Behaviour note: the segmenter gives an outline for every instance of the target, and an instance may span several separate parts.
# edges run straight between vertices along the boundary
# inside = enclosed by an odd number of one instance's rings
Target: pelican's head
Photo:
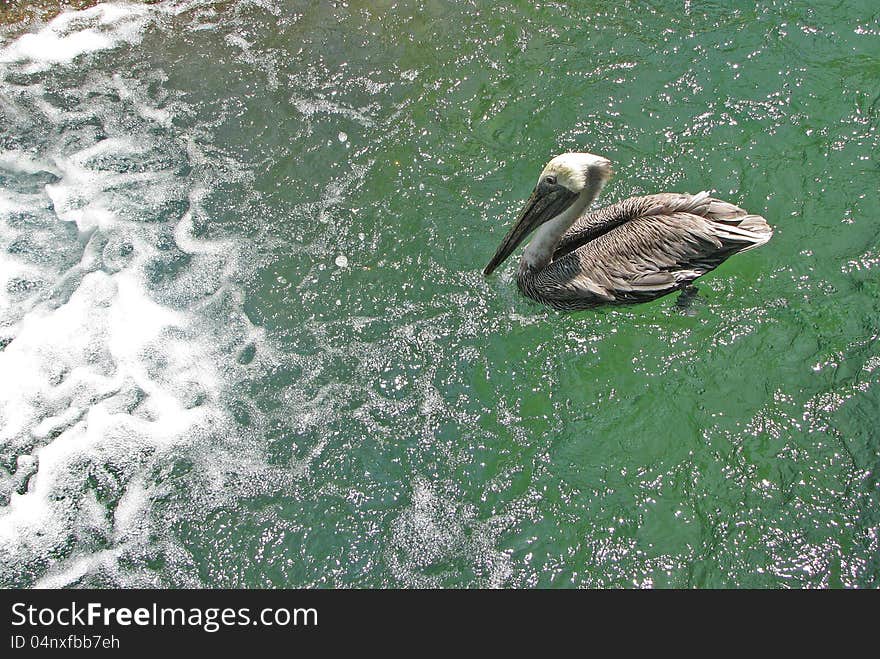
[[[585,190],[588,185],[600,187],[612,176],[611,162],[603,157],[588,153],[576,153],[572,152],[559,155],[550,160],[541,172],[538,181],[538,187],[542,182],[562,186],[572,193],[579,194]]]
[[[531,232],[544,223],[562,214],[580,200],[584,206],[592,201],[612,174],[611,162],[606,158],[588,153],[566,153],[554,157],[543,169],[534,190],[519,215],[513,226],[484,270],[484,275],[488,275],[504,261]]]

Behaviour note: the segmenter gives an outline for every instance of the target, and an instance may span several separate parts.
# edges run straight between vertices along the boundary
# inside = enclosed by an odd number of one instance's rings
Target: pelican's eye
[[[544,181],[548,184],[551,185],[555,185],[557,181],[556,176],[552,175],[548,175],[550,176],[545,177]]]

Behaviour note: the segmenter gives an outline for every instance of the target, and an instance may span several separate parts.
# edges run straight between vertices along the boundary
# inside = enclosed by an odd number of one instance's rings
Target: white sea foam
[[[97,9],[62,17],[0,49],[0,112],[10,121],[0,157],[0,586],[62,587],[72,585],[199,586],[201,572],[173,528],[249,496],[297,492],[324,470],[345,413],[368,434],[383,436],[389,429],[374,417],[420,409],[425,416],[442,413],[442,400],[425,375],[424,400],[400,401],[373,390],[373,382],[325,382],[324,364],[351,361],[352,345],[340,346],[327,323],[312,318],[299,328],[316,349],[289,357],[301,380],[279,394],[273,423],[297,435],[289,460],[279,467],[267,463],[261,411],[244,386],[285,365],[244,312],[239,281],[252,262],[245,242],[225,236],[210,213],[214,193],[231,214],[241,190],[217,192],[223,186],[247,187],[249,172],[211,143],[211,131],[223,121],[212,115],[196,122],[200,109],[168,90],[168,79],[160,70],[137,68],[137,55],[125,46],[145,41],[156,16],[173,16],[182,4]],[[492,548],[506,519],[478,520],[477,511],[427,481],[414,483],[413,506],[398,517],[389,560],[399,581],[413,585],[435,583],[433,567],[463,558],[473,564],[482,585],[500,585],[510,575],[509,557]],[[334,263],[333,277],[348,274],[356,255],[330,241],[337,208],[362,184],[371,164],[351,163],[345,174],[327,183],[317,200],[304,202],[293,211],[326,228],[327,237],[302,248],[321,251],[315,269]],[[374,108],[303,100],[293,100],[309,124],[328,119],[372,125]],[[271,81],[274,60],[260,56],[247,40],[209,35]],[[372,373],[384,368],[390,346],[413,343],[413,336],[356,346],[361,367]],[[305,291],[316,281],[311,272],[292,284]],[[345,320],[366,329],[378,318]],[[415,415],[415,433],[432,430]],[[247,427],[264,440],[253,447]],[[325,570],[313,583],[327,583]],[[193,16],[193,31],[205,16]]]
[[[482,587],[499,588],[509,579],[512,569],[509,554],[496,549],[498,535],[513,521],[502,516],[480,521],[473,506],[460,504],[441,494],[424,478],[417,478],[412,484],[412,504],[395,520],[386,558],[394,575],[402,584],[411,587],[436,587],[444,585],[442,567],[463,556],[472,566]],[[434,572],[431,576],[425,575],[426,571]]]
[[[103,3],[82,11],[62,13],[53,19],[42,29],[36,32],[25,34],[0,51],[0,63],[18,62],[24,72],[31,73],[45,70],[56,64],[69,63],[84,54],[110,49],[124,42],[133,44],[138,43],[151,14],[149,7],[140,4]]]
[[[134,565],[159,552],[171,573],[190,559],[171,539],[153,504],[169,487],[157,475],[181,448],[218,435],[232,422],[224,398],[241,344],[258,345],[262,334],[245,319],[233,280],[241,264],[235,240],[202,240],[194,234],[194,217],[204,217],[203,200],[217,180],[215,164],[201,151],[193,137],[172,124],[182,104],[164,92],[162,74],[140,81],[115,72],[112,59],[69,79],[55,76],[59,67],[76,70],[78,59],[139,41],[155,12],[174,12],[175,8],[103,3],[87,11],[63,13],[42,28],[0,48],[0,88],[12,146],[0,152],[0,388],[0,585],[64,586],[85,579],[132,585],[157,585],[155,572],[121,567],[122,557]],[[188,259],[185,271],[159,282],[150,278],[173,257]],[[194,584],[191,570],[175,576],[176,585]],[[224,159],[221,170],[237,177],[236,164]],[[26,83],[6,81],[19,74],[31,76]],[[64,93],[65,104],[56,103],[48,93]],[[210,314],[222,308],[222,323]]]

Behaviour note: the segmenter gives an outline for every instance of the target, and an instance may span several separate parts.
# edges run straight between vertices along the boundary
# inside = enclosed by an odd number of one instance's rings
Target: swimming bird
[[[678,290],[690,290],[694,280],[717,267],[731,255],[763,245],[772,237],[772,229],[763,218],[705,193],[665,193],[633,197],[600,209],[586,212],[612,174],[612,163],[603,157],[587,153],[566,153],[555,157],[545,166],[529,199],[483,272],[488,276],[534,231],[535,235],[523,252],[517,276],[518,287],[525,296],[559,310],[570,311],[586,309],[605,304],[628,304],[649,301]]]

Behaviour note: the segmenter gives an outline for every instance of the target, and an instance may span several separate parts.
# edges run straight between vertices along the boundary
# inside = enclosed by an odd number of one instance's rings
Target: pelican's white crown
[[[558,184],[563,185],[571,191],[578,194],[584,190],[591,176],[595,176],[593,184],[600,188],[612,175],[611,163],[607,158],[589,153],[570,152],[555,156],[543,169],[538,182],[549,176],[554,176]]]

